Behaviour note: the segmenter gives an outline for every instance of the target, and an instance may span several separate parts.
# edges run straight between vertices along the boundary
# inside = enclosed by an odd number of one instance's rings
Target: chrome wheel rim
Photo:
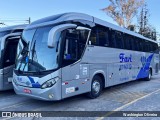
[[[98,94],[100,90],[100,83],[98,81],[94,81],[92,85],[93,92],[96,94]]]

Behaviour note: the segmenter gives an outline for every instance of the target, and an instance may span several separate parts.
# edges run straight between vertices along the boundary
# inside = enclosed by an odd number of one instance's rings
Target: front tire
[[[93,99],[99,97],[102,91],[102,81],[101,77],[97,76],[94,76],[92,80],[91,86],[91,90],[88,94],[89,97]]]

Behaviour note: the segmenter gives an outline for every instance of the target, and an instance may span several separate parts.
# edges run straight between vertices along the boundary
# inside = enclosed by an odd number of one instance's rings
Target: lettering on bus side
[[[142,66],[144,67],[147,62],[147,58],[144,56],[142,56],[141,59]]]
[[[120,63],[124,63],[125,64],[121,64],[119,68],[120,72],[121,70],[132,69],[132,63],[131,65],[132,59],[132,55],[128,56],[127,57],[124,53],[120,53],[119,58],[120,59]]]
[[[120,53],[119,57],[120,61],[120,63],[128,62],[132,62],[132,55],[128,56],[127,55],[126,57],[124,53]]]

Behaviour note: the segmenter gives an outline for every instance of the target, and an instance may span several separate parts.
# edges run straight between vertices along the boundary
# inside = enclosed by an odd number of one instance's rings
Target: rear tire
[[[151,79],[152,73],[151,72],[151,68],[148,73],[148,75],[146,79],[148,81],[152,80]]]
[[[99,97],[102,91],[102,78],[98,76],[94,76],[92,80],[91,87],[91,91],[86,95],[92,99]]]

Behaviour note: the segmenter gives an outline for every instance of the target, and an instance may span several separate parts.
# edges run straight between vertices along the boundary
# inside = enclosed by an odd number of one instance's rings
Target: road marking
[[[157,90],[152,92],[144,96],[134,100],[118,108],[117,108],[114,110],[106,114],[102,117],[97,118],[96,120],[102,120],[106,117],[114,113],[116,113],[116,112],[121,110],[125,108],[126,107],[127,107],[132,104],[136,102],[149,96],[155,93],[160,91],[160,89]]]

